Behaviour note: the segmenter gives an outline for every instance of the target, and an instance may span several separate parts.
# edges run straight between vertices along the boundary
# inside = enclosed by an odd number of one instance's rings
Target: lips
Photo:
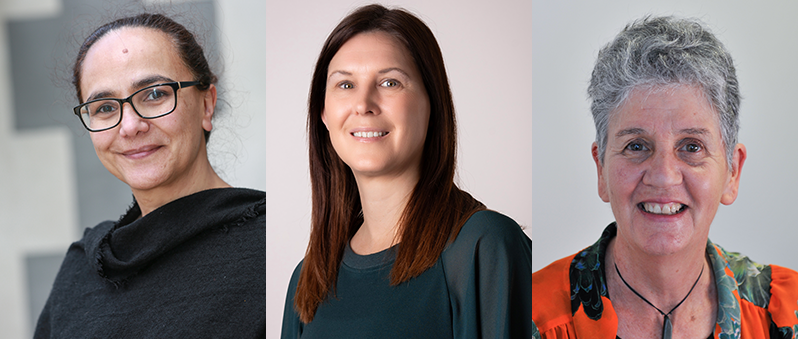
[[[668,203],[663,203],[643,202],[638,204],[638,208],[639,208],[647,213],[659,215],[674,215],[683,212],[688,206],[683,204],[674,202]]]
[[[145,157],[155,152],[161,148],[161,146],[155,145],[149,145],[141,147],[124,151],[119,154],[129,158],[137,159]]]

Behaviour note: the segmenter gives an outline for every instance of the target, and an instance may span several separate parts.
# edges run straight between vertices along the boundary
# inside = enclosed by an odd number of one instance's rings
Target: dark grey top
[[[265,334],[265,192],[236,188],[226,188],[202,191],[173,201],[142,217],[136,204],[117,222],[107,221],[85,231],[82,239],[72,244],[60,269],[47,302],[39,318],[34,338],[263,338]]]
[[[282,339],[307,338],[531,338],[531,241],[512,219],[492,211],[479,211],[469,218],[454,241],[445,249],[435,265],[420,275],[396,286],[390,286],[389,279],[395,258],[395,247],[374,254],[362,256],[355,253],[347,245],[339,272],[336,289],[319,307],[312,322],[302,324],[293,306],[293,300],[302,263],[294,271],[287,294],[282,331]]]

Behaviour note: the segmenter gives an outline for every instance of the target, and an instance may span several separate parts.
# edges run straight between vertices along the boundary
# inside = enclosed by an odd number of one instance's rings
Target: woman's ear
[[[721,198],[721,203],[725,205],[730,205],[735,201],[737,196],[742,168],[747,157],[747,151],[744,145],[739,142],[735,147],[732,159],[732,166],[730,176]]]
[[[601,159],[599,159],[599,155],[597,143],[593,141],[591,148],[591,153],[597,169],[598,183],[598,192],[601,199],[605,202],[609,202],[609,198],[606,186],[606,183],[603,176],[603,165]]]
[[[214,84],[211,84],[205,92],[203,100],[204,108],[202,122],[202,126],[205,131],[212,131],[212,119],[215,112],[215,108],[217,100],[217,90]]]

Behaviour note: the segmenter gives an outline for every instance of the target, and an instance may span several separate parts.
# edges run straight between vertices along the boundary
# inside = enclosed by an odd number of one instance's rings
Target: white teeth
[[[677,203],[660,204],[652,203],[643,203],[643,207],[645,211],[653,214],[672,215],[677,213],[683,208],[683,204]]]
[[[355,132],[352,134],[356,137],[364,138],[368,138],[381,137],[387,134],[387,132],[381,132],[367,131],[369,132],[357,131],[359,132]]]

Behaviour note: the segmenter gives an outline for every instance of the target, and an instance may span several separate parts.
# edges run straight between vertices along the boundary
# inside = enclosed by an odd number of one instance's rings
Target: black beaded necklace
[[[672,325],[669,317],[675,309],[679,307],[689,296],[697,284],[703,274],[704,268],[702,264],[701,272],[688,293],[677,305],[666,314],[661,310],[655,306],[635,290],[628,284],[622,276],[616,264],[614,264],[616,272],[622,281],[631,291],[648,304],[657,310],[661,314],[664,316],[664,319],[662,337],[664,339],[671,339],[672,335]]]

